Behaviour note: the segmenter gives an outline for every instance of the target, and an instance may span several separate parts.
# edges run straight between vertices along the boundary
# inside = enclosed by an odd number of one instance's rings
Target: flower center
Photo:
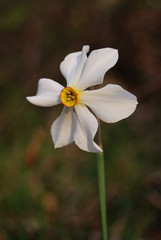
[[[60,94],[60,98],[62,103],[63,104],[67,107],[71,107],[75,105],[77,103],[78,97],[77,93],[76,92],[73,88],[69,87],[67,87],[63,89]]]

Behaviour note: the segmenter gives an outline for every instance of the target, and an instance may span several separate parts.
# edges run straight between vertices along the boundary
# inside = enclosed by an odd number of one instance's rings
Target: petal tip
[[[119,57],[119,53],[118,49],[114,49],[114,52],[115,50],[117,61]]]
[[[97,145],[97,152],[95,153],[103,152],[102,148]]]
[[[54,144],[54,148],[57,149],[61,147],[62,146],[60,146],[56,144]]]
[[[82,49],[83,52],[84,50],[87,54],[89,52],[90,46],[88,45],[84,45]]]
[[[25,98],[27,99],[26,100],[30,102],[31,104],[32,102],[32,98],[34,97],[30,96]]]
[[[28,96],[30,97],[26,97],[27,101],[28,101],[33,104],[35,105],[39,105],[37,100],[37,96]]]

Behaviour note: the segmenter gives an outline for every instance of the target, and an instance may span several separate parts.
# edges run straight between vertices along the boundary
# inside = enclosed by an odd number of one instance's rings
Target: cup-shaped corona
[[[65,87],[61,92],[60,94],[60,98],[62,103],[63,104],[67,107],[72,107],[76,104],[78,99],[78,95],[77,93],[73,88],[69,87]]]

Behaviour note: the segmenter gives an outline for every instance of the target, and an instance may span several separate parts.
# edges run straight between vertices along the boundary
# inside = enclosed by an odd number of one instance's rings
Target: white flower
[[[38,90],[36,96],[27,97],[27,100],[36,105],[45,107],[52,106],[62,103],[64,107],[61,114],[54,122],[51,127],[51,134],[56,148],[62,147],[71,143],[74,141],[77,146],[83,150],[91,152],[98,152],[103,150],[93,141],[98,128],[98,123],[94,115],[89,111],[88,107],[102,120],[108,123],[113,123],[125,118],[132,114],[136,108],[137,100],[135,96],[116,84],[109,84],[102,88],[97,90],[84,90],[90,87],[102,83],[106,71],[115,65],[118,59],[118,51],[111,48],[105,48],[96,50],[91,52],[88,58],[86,54],[89,50],[89,46],[84,46],[80,52],[72,53],[66,56],[64,60],[60,65],[60,69],[67,82],[67,87],[64,87],[58,83],[52,80],[44,78],[40,79],[38,85]]]

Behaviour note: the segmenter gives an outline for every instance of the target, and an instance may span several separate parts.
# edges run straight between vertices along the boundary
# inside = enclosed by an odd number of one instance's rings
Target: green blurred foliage
[[[126,0],[102,0],[70,1],[60,0],[34,1],[6,0],[0,2],[0,91],[0,211],[0,240],[26,240],[39,239],[72,240],[76,239],[101,240],[101,225],[97,178],[97,167],[95,154],[86,153],[77,148],[74,144],[60,149],[54,150],[49,127],[60,113],[62,108],[57,106],[53,108],[39,108],[28,103],[24,97],[35,94],[39,77],[51,78],[65,85],[65,81],[59,72],[59,64],[68,53],[81,50],[83,44],[89,44],[92,50],[108,46],[119,49],[120,57],[117,65],[106,74],[105,83],[115,83],[121,85],[138,97],[139,104],[136,111],[131,117],[116,124],[109,124],[102,123],[102,135],[105,158],[106,173],[107,211],[110,236],[110,240],[161,240],[161,162],[160,139],[161,127],[160,92],[161,86],[160,81],[161,49],[160,45],[161,35],[161,4],[159,0],[130,1]]]
[[[23,26],[24,22],[28,19],[26,18],[29,17],[30,11],[29,6],[26,4],[19,2],[21,3],[17,3],[19,4],[14,5],[10,8],[9,9],[7,8],[5,13],[1,15],[0,20],[0,26],[1,30],[8,31],[14,31],[18,29]]]

